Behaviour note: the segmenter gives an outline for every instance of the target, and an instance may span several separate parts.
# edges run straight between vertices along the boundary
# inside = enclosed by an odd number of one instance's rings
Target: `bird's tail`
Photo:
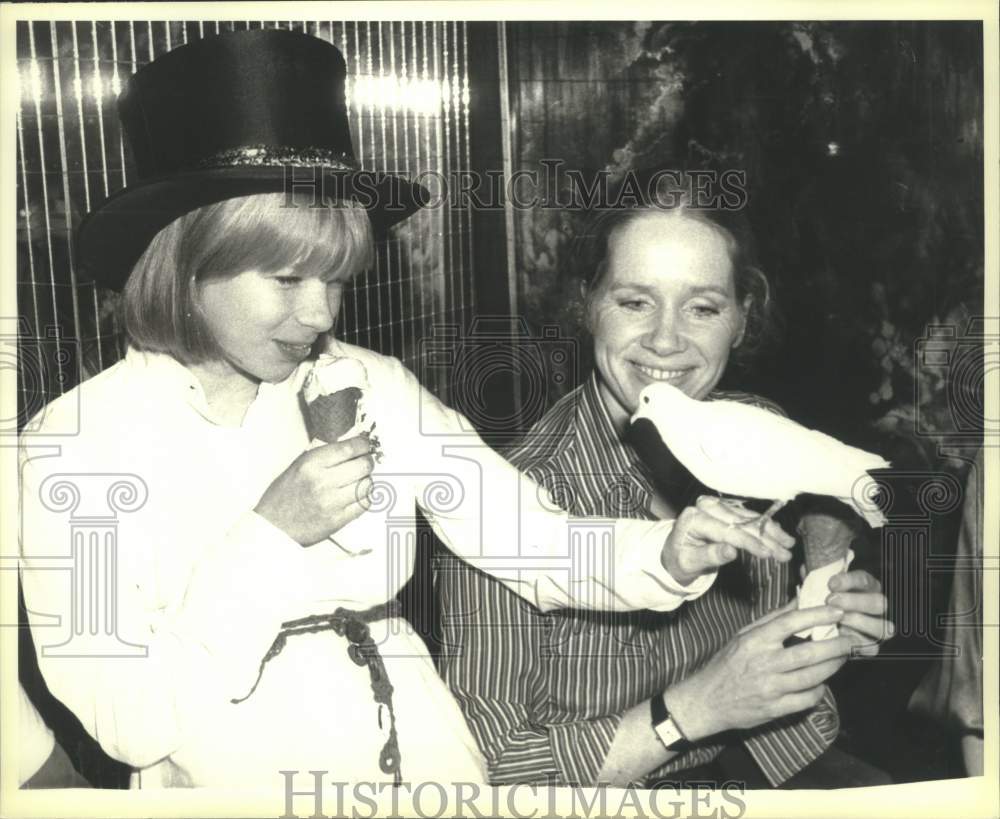
[[[842,498],[837,498],[847,505],[865,520],[871,528],[879,528],[883,526],[888,522],[886,517],[882,511],[876,506],[872,504],[862,505],[852,498]]]
[[[888,521],[884,513],[885,503],[884,487],[876,478],[866,471],[855,481],[849,498],[841,497],[839,499],[854,509],[873,528],[883,527]],[[887,468],[891,465],[883,460],[881,465],[872,468],[879,469]]]

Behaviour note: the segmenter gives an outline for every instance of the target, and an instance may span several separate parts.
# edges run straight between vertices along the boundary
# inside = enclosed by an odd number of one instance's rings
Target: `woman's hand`
[[[370,506],[369,496],[372,488],[371,473],[374,465],[367,436],[360,435],[348,440],[319,446],[302,453],[267,489],[254,510],[303,546],[318,543],[364,513]]]
[[[787,534],[773,520],[769,520],[761,534],[756,527],[761,515],[745,509],[737,503],[708,495],[699,497],[695,505],[684,509],[678,518],[664,546],[661,558],[664,567],[679,584],[688,585],[700,575],[713,570],[735,559],[739,550],[744,550],[760,558],[772,558],[783,562],[790,560],[794,538]]]
[[[894,632],[894,624],[885,617],[888,606],[887,599],[882,593],[879,581],[866,571],[856,570],[833,575],[828,585],[831,593],[825,601],[827,605],[836,607],[846,612],[840,624],[840,633],[850,639],[855,647],[855,653],[864,656],[876,656],[879,652],[879,643],[890,638]]]
[[[769,614],[742,630],[703,667],[665,692],[665,700],[679,727],[689,740],[696,741],[725,730],[751,728],[787,715],[815,707],[821,701],[824,691],[823,683],[844,664],[850,654],[852,641],[846,636],[816,642],[806,641],[786,648],[783,643],[790,636],[803,629],[840,622],[845,612],[828,606],[797,610],[793,600],[787,607]]]

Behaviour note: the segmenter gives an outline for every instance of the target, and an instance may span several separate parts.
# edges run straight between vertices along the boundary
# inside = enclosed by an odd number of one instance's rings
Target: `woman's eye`
[[[646,300],[636,299],[623,299],[619,301],[619,306],[625,309],[634,311],[643,309],[647,304]]]
[[[692,305],[691,310],[698,316],[706,317],[719,315],[721,311],[713,305],[700,304],[702,305]]]
[[[300,281],[299,277],[291,276],[278,276],[273,279],[282,287],[292,287]]]

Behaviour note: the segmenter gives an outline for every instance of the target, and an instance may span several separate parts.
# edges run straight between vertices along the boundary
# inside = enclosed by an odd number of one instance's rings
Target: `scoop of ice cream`
[[[853,537],[853,531],[842,520],[834,516],[822,513],[812,513],[803,516],[796,527],[803,543],[806,569],[810,572],[841,560],[848,554]]]
[[[346,388],[355,387],[363,393],[368,387],[367,371],[361,362],[351,357],[323,354],[316,361],[306,378],[302,389],[305,401],[310,404],[322,395],[330,395]]]

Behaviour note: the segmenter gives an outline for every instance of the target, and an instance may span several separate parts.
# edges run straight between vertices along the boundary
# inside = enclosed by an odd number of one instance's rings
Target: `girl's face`
[[[640,390],[654,381],[668,381],[692,398],[703,399],[723,376],[731,350],[740,343],[745,325],[746,307],[737,301],[733,268],[724,237],[716,229],[677,211],[660,211],[639,217],[618,229],[609,240],[606,269],[589,302],[588,320],[595,344],[595,359],[602,396],[616,424],[624,425],[637,408]]]
[[[325,278],[318,274],[299,274],[293,267],[271,273],[250,270],[231,276],[209,278],[198,283],[195,300],[205,325],[222,352],[221,365],[224,373],[254,381],[280,382],[288,377],[301,362],[309,357],[319,336],[332,329],[342,300],[344,281],[340,278]]]

